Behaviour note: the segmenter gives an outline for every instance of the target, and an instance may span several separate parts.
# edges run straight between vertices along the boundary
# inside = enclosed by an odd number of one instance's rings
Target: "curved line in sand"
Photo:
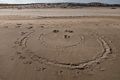
[[[111,48],[110,48],[108,43],[101,37],[98,35],[97,34],[98,37],[97,38],[98,40],[101,44],[103,48],[103,51],[99,57],[96,57],[92,60],[87,61],[85,62],[72,64],[70,63],[62,63],[55,61],[49,60],[46,58],[33,54],[33,57],[32,55],[31,60],[40,62],[42,60],[44,63],[57,66],[66,68],[71,69],[82,69],[87,67],[95,63],[97,63],[101,61],[101,60],[106,58],[108,55],[108,54],[112,53]],[[20,39],[20,45],[18,46],[27,47],[26,44],[28,39],[32,33],[33,33],[35,32],[31,32],[27,34],[23,37],[21,38]],[[25,40],[22,40],[23,39]]]

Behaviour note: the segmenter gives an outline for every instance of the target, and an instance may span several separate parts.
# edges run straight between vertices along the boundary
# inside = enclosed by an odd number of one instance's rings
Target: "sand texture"
[[[20,10],[13,10],[9,9],[1,10],[0,17],[0,80],[120,80],[120,13],[119,8],[115,10],[106,9],[102,8],[88,8],[83,10],[75,9],[49,9],[41,10],[37,9],[31,10],[33,9],[26,10],[28,9]],[[64,12],[61,15],[60,12]],[[90,14],[86,13],[89,12]],[[47,13],[44,12],[49,12]]]

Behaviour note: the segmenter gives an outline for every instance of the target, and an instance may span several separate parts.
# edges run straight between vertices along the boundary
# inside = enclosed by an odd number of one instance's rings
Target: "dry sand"
[[[0,80],[120,80],[120,35],[119,37],[120,31],[120,12],[119,8],[116,10],[100,8],[100,9],[93,8],[93,9],[90,8],[81,10],[77,9],[67,9],[62,11],[62,9],[52,9],[52,11],[47,9],[46,12],[50,12],[49,16],[46,16],[45,9],[43,12],[38,9],[32,10],[27,10],[25,9],[20,12],[22,13],[16,13],[20,10],[13,10],[13,14],[11,14],[12,10],[7,9],[8,13],[3,12],[6,10],[1,10],[0,17]],[[45,15],[38,14],[39,13],[45,13]],[[87,12],[84,16],[80,14],[86,13]],[[98,12],[99,10],[99,14],[94,14]],[[63,13],[57,13],[59,12],[65,12]],[[54,11],[57,12],[55,15]],[[106,9],[108,11],[106,14]],[[37,12],[37,15],[35,13],[33,12]]]

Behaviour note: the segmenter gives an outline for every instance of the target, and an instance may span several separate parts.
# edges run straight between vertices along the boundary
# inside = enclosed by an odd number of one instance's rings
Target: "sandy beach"
[[[120,78],[120,35],[120,8],[115,9],[105,8],[84,8],[80,9],[24,9],[20,10],[14,9],[0,9],[0,80],[119,80]]]

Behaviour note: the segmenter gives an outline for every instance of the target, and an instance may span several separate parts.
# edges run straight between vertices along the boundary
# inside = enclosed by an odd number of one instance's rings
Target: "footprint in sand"
[[[25,35],[27,32],[21,32],[21,36]]]
[[[72,30],[65,30],[65,32],[71,33],[75,32]]]
[[[26,57],[21,55],[20,54],[19,59],[26,59]]]
[[[17,25],[16,23],[16,28],[21,28],[22,26],[21,22],[20,24],[19,22]]]
[[[34,26],[31,26],[27,27],[27,29],[32,29],[33,27]]]
[[[37,67],[36,66],[35,71],[43,71],[47,69],[44,67]]]
[[[21,26],[16,26],[16,28],[21,28]]]
[[[58,33],[60,31],[58,30],[53,30],[53,33]]]
[[[24,61],[23,64],[32,64],[32,61]]]

